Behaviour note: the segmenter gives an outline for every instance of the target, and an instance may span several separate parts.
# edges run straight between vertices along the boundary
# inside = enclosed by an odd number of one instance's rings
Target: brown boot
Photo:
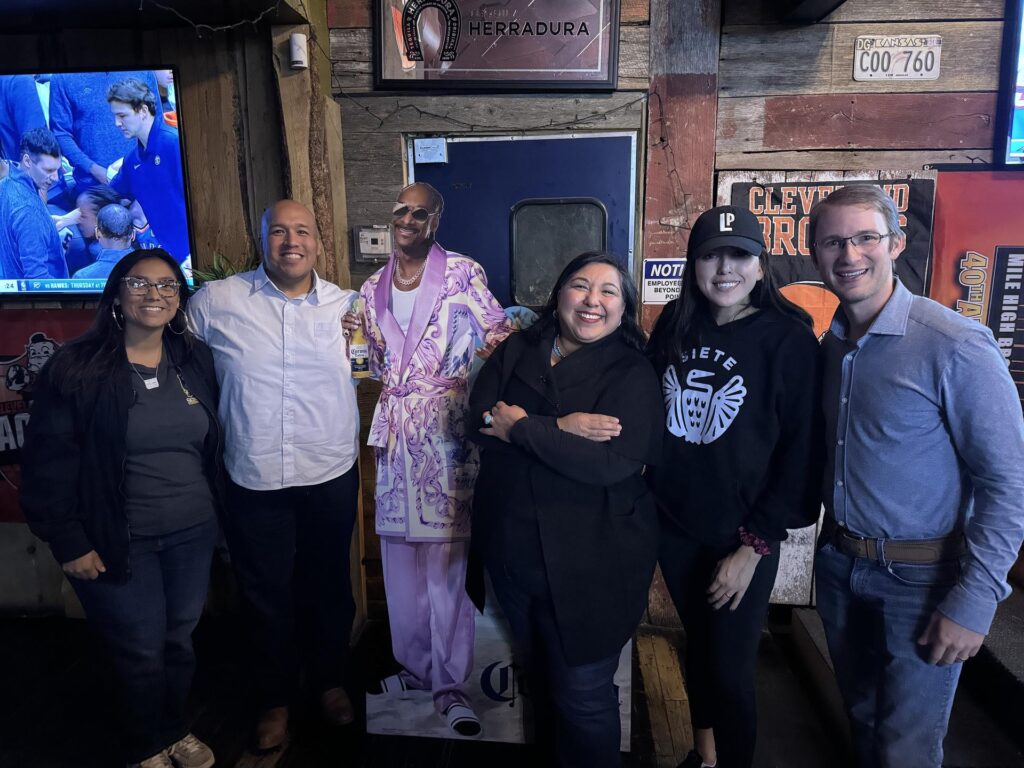
[[[286,705],[269,709],[262,714],[254,732],[253,742],[249,751],[255,755],[264,755],[276,753],[287,745],[289,712]]]
[[[347,693],[342,687],[327,689],[321,696],[321,704],[324,717],[331,724],[342,726],[351,724],[355,718],[354,709]]]

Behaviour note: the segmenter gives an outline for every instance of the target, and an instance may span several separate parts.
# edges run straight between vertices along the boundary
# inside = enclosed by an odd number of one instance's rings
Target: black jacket
[[[535,520],[561,641],[568,662],[576,666],[616,654],[633,633],[642,616],[656,562],[658,521],[654,501],[641,474],[644,465],[657,461],[662,439],[663,408],[655,372],[641,353],[624,343],[620,331],[579,349],[553,368],[549,361],[554,328],[534,341],[527,332],[514,334],[498,348],[484,366],[470,396],[468,434],[483,447],[473,506],[473,552],[491,569],[502,566],[502,559],[516,556],[502,543],[501,528],[525,518],[531,526]],[[597,413],[619,417],[623,434],[605,443],[594,442],[557,429],[556,418],[575,412]],[[513,426],[509,443],[479,433],[483,412],[500,400],[523,407],[530,415]],[[467,588],[478,607],[483,605],[482,578],[469,578]]]
[[[130,577],[129,548],[130,533],[122,489],[129,411],[136,399],[127,363],[110,379],[101,379],[62,397],[45,374],[34,392],[34,398],[23,450],[20,502],[31,532],[48,543],[58,563],[65,563],[96,550],[108,570],[98,578],[105,581],[124,582]],[[218,388],[210,348],[196,339],[190,354],[182,340],[165,333],[165,342],[171,363],[187,387],[206,409],[211,426],[204,448],[204,469],[215,498],[220,500],[222,435],[217,419]]]

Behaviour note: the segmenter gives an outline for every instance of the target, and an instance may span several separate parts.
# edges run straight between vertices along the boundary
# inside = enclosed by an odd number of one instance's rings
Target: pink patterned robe
[[[467,413],[467,375],[479,344],[502,339],[511,331],[499,302],[490,294],[482,268],[475,261],[434,244],[429,253],[406,337],[388,308],[396,257],[366,281],[360,291],[365,303],[372,374],[384,385],[372,419],[368,444],[376,448],[376,532],[384,536],[401,536],[411,542],[468,540],[472,492],[479,465],[475,448],[466,440],[464,423]]]

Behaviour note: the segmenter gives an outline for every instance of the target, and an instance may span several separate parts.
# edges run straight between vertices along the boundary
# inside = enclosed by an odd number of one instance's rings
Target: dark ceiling
[[[3,32],[53,32],[69,28],[127,28],[131,29],[188,26],[192,24],[216,27],[257,20],[270,24],[304,23],[304,19],[293,7],[303,8],[302,0],[0,0],[0,12],[3,22]]]

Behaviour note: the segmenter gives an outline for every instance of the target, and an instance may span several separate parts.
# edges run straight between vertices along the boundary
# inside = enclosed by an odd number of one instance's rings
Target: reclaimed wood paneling
[[[327,0],[326,6],[327,12],[327,23],[330,28],[349,28],[372,27],[372,11],[373,5],[372,0]]]
[[[220,35],[211,39],[197,37],[192,29],[174,29],[148,34],[159,35],[159,57],[177,64],[182,85],[179,92],[186,146],[186,163],[189,176],[191,220],[196,248],[195,263],[200,267],[210,264],[214,255],[219,254],[236,264],[256,248],[248,208],[249,191],[247,187],[245,167],[252,160],[246,154],[242,134],[242,115],[238,112],[239,86],[232,40]],[[276,159],[264,160],[275,167]]]
[[[334,93],[372,91],[372,30],[367,28],[331,29],[329,50],[332,63],[333,87]],[[649,65],[650,51],[648,26],[622,25],[620,29],[618,63],[618,90],[646,90],[649,82]]]
[[[242,38],[236,52],[236,64],[239,75],[239,111],[242,118],[241,122],[244,160],[239,166],[249,201],[246,207],[248,229],[252,233],[254,244],[258,243],[260,217],[265,209],[284,196],[282,169],[278,159],[282,143],[281,123],[276,95],[266,84],[273,75],[273,61],[266,31],[247,29],[239,33]],[[249,162],[248,158],[260,158],[259,162]]]
[[[712,206],[710,199],[714,160],[716,103],[714,75],[663,75],[652,80],[649,116],[647,183],[645,221],[645,257],[677,256],[684,252],[690,226],[703,211]]]
[[[430,133],[509,132],[554,129],[612,130],[635,129],[641,121],[647,97],[631,93],[613,93],[605,95],[535,95],[513,94],[498,96],[417,96],[356,97],[341,100],[346,135],[383,131],[394,133]]]
[[[835,168],[858,169],[898,168],[919,169],[944,164],[991,163],[993,154],[990,148],[981,149],[947,150],[866,150],[746,152],[733,152],[717,153],[715,167],[719,170],[742,169],[781,169],[805,168],[810,170]]]
[[[689,229],[696,217],[712,205],[713,183],[721,5],[719,0],[697,3],[680,3],[673,0],[652,0],[650,34],[651,68],[644,221],[644,257],[676,256],[685,252]],[[661,306],[644,306],[642,321],[646,328],[651,328],[661,310]]]
[[[334,79],[332,89],[336,94],[340,91],[368,91],[372,89],[372,37],[370,29],[331,29],[330,34],[329,49]]]
[[[864,94],[722,99],[719,104],[717,149],[718,153],[759,152],[774,150],[899,149],[921,149],[925,150],[991,148],[996,101],[994,93],[953,93],[949,94]]]
[[[1002,19],[1004,12],[1004,0],[965,0],[953,3],[948,0],[904,0],[898,3],[887,0],[847,0],[821,22],[905,21],[963,19]],[[779,4],[777,0],[724,0],[724,25],[766,25],[779,24]]]
[[[649,82],[650,61],[649,26],[621,26],[620,31],[618,61],[618,90],[647,90]]]
[[[996,90],[998,86],[1000,43],[1003,22],[978,22],[851,24],[818,24],[805,27],[735,27],[723,30],[719,82],[722,96],[750,96],[852,92],[935,92]],[[944,39],[939,79],[934,80],[857,82],[853,80],[854,45],[857,36],[881,34],[939,34]]]
[[[649,21],[650,13],[650,0],[622,0],[620,12],[620,23],[625,24],[644,24]]]

